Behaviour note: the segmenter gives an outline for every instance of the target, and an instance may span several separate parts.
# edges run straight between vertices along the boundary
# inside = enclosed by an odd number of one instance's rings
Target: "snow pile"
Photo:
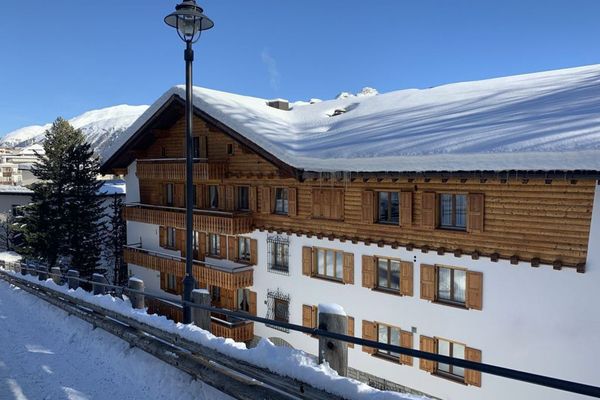
[[[117,194],[124,195],[126,194],[126,181],[118,179],[116,180],[108,180],[104,181],[98,192],[99,195],[113,195]]]
[[[342,306],[337,304],[331,303],[322,303],[318,304],[318,310],[319,314],[323,313],[324,314],[330,314],[343,316],[347,316],[346,312],[345,311]]]
[[[451,84],[422,90],[411,89],[370,96],[352,96],[346,93],[336,99],[294,108],[288,112],[267,106],[265,100],[196,87],[194,91],[194,105],[231,128],[289,165],[310,171],[430,171],[581,170],[600,170],[600,65],[471,82]],[[174,95],[185,98],[185,86],[175,86],[159,98],[126,133],[120,136],[106,156],[112,154]],[[330,118],[327,111],[345,109],[343,114]]]
[[[22,186],[12,185],[0,185],[0,193],[24,194],[32,194],[33,192],[32,190]]]
[[[128,343],[73,316],[20,289],[1,281],[0,286],[0,374],[0,399],[112,399],[132,400],[143,399],[224,399],[232,398],[199,381],[191,381],[190,376],[136,348],[130,348]]]
[[[71,290],[64,286],[58,286],[50,279],[44,282],[39,282],[36,277],[24,276],[23,278],[41,284],[70,296],[95,304],[104,308],[132,318],[138,321],[158,328],[162,330],[195,342],[229,356],[267,369],[275,373],[310,383],[310,385],[325,391],[350,399],[378,400],[391,399],[404,400],[427,399],[423,397],[377,390],[367,385],[351,379],[338,376],[336,372],[326,365],[318,365],[313,357],[299,350],[276,346],[267,339],[262,339],[256,348],[248,349],[245,344],[218,337],[193,325],[186,325],[169,320],[163,316],[146,314],[145,310],[138,310],[132,309],[129,300],[123,300],[107,295],[94,295],[81,289]]]
[[[89,111],[71,119],[68,121],[76,128],[82,130],[88,141],[97,154],[102,155],[105,150],[111,145],[115,138],[125,131],[148,107],[147,105],[136,106],[124,105],[119,105],[111,107]],[[15,147],[22,147],[43,141],[45,131],[51,127],[51,123],[41,126],[37,125],[22,128],[4,135],[0,141],[0,146]]]

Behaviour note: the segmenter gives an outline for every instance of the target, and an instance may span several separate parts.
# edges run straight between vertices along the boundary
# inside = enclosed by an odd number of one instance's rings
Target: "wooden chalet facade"
[[[314,172],[294,168],[197,107],[194,122],[194,159],[195,213],[194,274],[200,286],[211,290],[213,305],[315,327],[319,303],[334,302],[343,306],[350,316],[349,330],[357,336],[467,359],[544,373],[542,345],[556,339],[547,338],[531,348],[531,359],[502,357],[502,348],[511,347],[523,350],[549,326],[540,321],[529,327],[528,320],[539,319],[539,313],[558,312],[567,325],[576,318],[555,307],[561,300],[546,298],[562,288],[561,296],[576,296],[591,287],[600,265],[591,266],[588,253],[594,201],[599,199],[596,172],[422,172]],[[103,169],[126,175],[128,204],[123,213],[128,222],[129,241],[142,243],[124,249],[131,273],[142,277],[150,291],[180,296],[185,265],[184,216],[185,211],[184,124],[182,99],[174,94],[104,164]],[[350,366],[434,396],[468,399],[493,399],[498,388],[512,383],[459,368],[356,346],[350,350]],[[315,353],[317,345],[315,338],[214,314],[210,330],[216,335],[250,343],[255,336],[281,338],[293,346]],[[180,312],[159,303],[150,307],[178,320]],[[555,396],[542,389],[526,388],[530,396]],[[520,332],[514,340],[510,336],[511,329]],[[568,307],[579,302],[570,298]]]

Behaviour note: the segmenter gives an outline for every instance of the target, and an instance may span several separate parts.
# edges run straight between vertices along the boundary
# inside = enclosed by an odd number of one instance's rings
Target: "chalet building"
[[[448,85],[425,90],[406,90],[373,96],[353,96],[312,104],[265,100],[199,88],[194,91],[194,274],[199,286],[210,289],[213,305],[292,323],[315,327],[319,303],[339,303],[348,314],[350,335],[586,383],[598,383],[597,361],[600,355],[600,313],[597,306],[600,281],[600,65],[527,75]],[[184,267],[185,150],[184,87],[175,87],[167,92],[125,133],[103,165],[103,171],[125,175],[127,185],[128,246],[125,251],[130,273],[144,279],[148,291],[175,299],[181,296]],[[575,399],[566,393],[437,363],[355,345],[349,349],[349,364],[362,379],[376,385],[384,380],[443,399]],[[308,335],[213,314],[211,332],[251,344],[260,336],[316,354],[318,340]],[[181,312],[165,303],[153,303],[149,307],[178,320]]]

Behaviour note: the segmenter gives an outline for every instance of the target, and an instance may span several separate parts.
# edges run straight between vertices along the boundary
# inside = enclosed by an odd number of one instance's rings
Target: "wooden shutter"
[[[355,333],[355,325],[354,327],[355,322],[354,317],[348,316],[347,317],[347,335],[350,336],[354,337]],[[354,344],[352,343],[348,343],[348,348],[354,348]]]
[[[377,341],[377,324],[371,321],[363,320],[362,323],[362,338],[366,340]],[[363,345],[362,348],[363,351],[369,354],[374,354],[377,350],[375,348],[369,347]]]
[[[257,314],[257,293],[253,291],[248,291],[249,295],[249,313],[252,315],[256,316]]]
[[[197,208],[201,209],[206,208],[206,196],[207,198],[206,189],[206,185],[202,184],[198,184],[197,186],[196,184],[196,194],[197,198],[196,200]]]
[[[480,193],[470,193],[468,196],[468,201],[467,227],[467,231],[473,233],[479,233],[483,232],[484,228],[484,195]]]
[[[219,244],[219,250],[220,254],[219,255],[220,257],[225,259],[227,256],[227,237],[224,235],[220,235],[219,238],[220,243]]]
[[[185,230],[177,229],[176,232],[176,248],[180,250],[181,252],[181,256],[184,257],[186,256],[186,232]]]
[[[271,205],[271,188],[267,187],[263,187],[261,192],[262,196],[261,207],[261,213],[265,214],[269,214],[272,212]]]
[[[315,218],[321,218],[322,216],[321,192],[321,190],[319,189],[313,189],[312,192],[312,216]]]
[[[362,191],[362,222],[370,224],[375,221],[375,209],[374,200],[375,196],[373,191]]]
[[[400,264],[400,294],[407,296],[413,296],[413,262],[408,262],[402,261]]]
[[[166,248],[167,240],[166,227],[162,226],[160,226],[159,229],[159,243],[160,247]]]
[[[375,257],[371,256],[363,255],[362,258],[362,286],[368,288],[375,288],[376,284],[376,261]]]
[[[413,198],[412,200],[413,193],[407,191],[405,192],[400,192],[400,217],[399,221],[400,225],[405,226],[412,226],[412,208]]]
[[[174,184],[174,205],[177,207],[185,207],[185,185],[183,184]]]
[[[257,188],[255,187],[249,187],[249,205],[250,211],[255,212],[257,212],[258,208],[257,207],[257,200],[258,202],[257,195]]]
[[[413,349],[413,336],[412,332],[401,330],[400,335],[400,343],[401,347],[406,348]],[[413,365],[413,357],[406,355],[400,354],[400,363],[406,365]]]
[[[421,264],[420,269],[420,298],[431,301],[435,301],[435,266],[425,264]]]
[[[222,210],[226,208],[226,202],[225,187],[221,185],[220,184],[217,188],[218,198],[218,209]]]
[[[481,272],[467,271],[466,278],[467,293],[466,294],[466,306],[471,309],[482,310],[482,297],[483,275]]]
[[[313,261],[313,251],[312,247],[303,247],[302,252],[302,271],[303,275],[310,276],[312,275],[312,271],[313,269],[312,265]]]
[[[432,353],[436,353],[435,346],[435,339],[421,335],[420,338],[420,350],[426,352]],[[419,364],[420,369],[433,373],[435,371],[435,367],[436,363],[432,361],[421,358]]]
[[[232,261],[238,260],[237,259],[237,238],[233,236],[229,236],[228,238],[227,236],[228,246],[228,256],[227,258]]]
[[[295,188],[289,188],[288,191],[288,215],[291,216],[296,216],[297,214],[297,189]]]
[[[234,186],[228,184],[225,188],[225,208],[227,211],[231,211],[235,210],[235,190]]]
[[[250,262],[252,265],[256,265],[257,263],[257,240],[255,239],[251,239],[250,242]]]
[[[160,289],[164,291],[166,291],[167,285],[167,274],[163,272],[161,272],[160,275]]]
[[[421,209],[422,207],[421,218],[422,218],[421,225],[424,228],[432,230],[436,228],[436,194],[431,192],[422,192],[422,198]]]
[[[177,276],[175,276],[175,278],[176,286],[175,291],[177,295],[181,295],[183,292],[183,277]]]
[[[206,245],[206,233],[202,232],[199,232],[198,238],[199,244],[198,242],[199,254],[199,259],[203,261],[205,259],[207,246]]]
[[[469,369],[465,369],[465,383],[469,384],[474,386],[481,387],[481,372]],[[482,355],[481,351],[473,348],[465,347],[465,359],[471,361],[478,362],[482,362]]]
[[[332,205],[331,218],[338,220],[342,220],[344,216],[344,191],[340,189],[332,190]]]
[[[305,327],[310,328],[314,328],[314,320],[313,316],[314,310],[314,306],[310,305],[303,305],[302,308],[302,326]]]
[[[343,279],[344,283],[349,284],[354,284],[354,253],[343,253]]]

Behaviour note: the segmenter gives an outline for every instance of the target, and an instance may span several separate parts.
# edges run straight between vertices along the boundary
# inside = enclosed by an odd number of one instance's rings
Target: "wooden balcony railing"
[[[238,320],[233,323],[211,316],[210,331],[213,335],[225,338],[230,338],[238,342],[246,342],[252,340],[254,336],[253,328],[255,324],[251,321],[243,320]],[[183,322],[183,311],[180,305],[167,302],[162,300],[146,297],[145,301],[149,314],[156,314],[163,315],[175,322]]]
[[[253,269],[250,267],[241,267],[237,269],[224,269],[199,261],[194,261],[193,270],[194,278],[199,282],[205,285],[217,286],[221,288],[232,290],[253,286]],[[124,248],[124,261],[157,271],[172,274],[179,277],[183,277],[185,273],[185,259],[143,249],[128,246]]]
[[[162,180],[184,182],[186,178],[185,169],[185,159],[168,159],[137,159],[136,175],[141,179]],[[193,168],[193,178],[194,182],[221,180],[226,177],[228,169],[228,164],[221,162],[209,162],[206,160],[194,161]]]
[[[205,210],[196,210],[194,213],[194,230],[212,233],[234,235],[249,233],[252,231],[252,217],[250,213],[244,212],[225,212]],[[185,209],[181,208],[144,205],[129,205],[124,208],[124,218],[129,221],[134,221],[177,228],[185,229]]]
[[[238,342],[246,342],[252,340],[254,336],[253,328],[255,324],[251,321],[243,321],[236,323],[229,323],[213,317],[211,320],[210,329],[211,333],[218,337],[230,338]]]

